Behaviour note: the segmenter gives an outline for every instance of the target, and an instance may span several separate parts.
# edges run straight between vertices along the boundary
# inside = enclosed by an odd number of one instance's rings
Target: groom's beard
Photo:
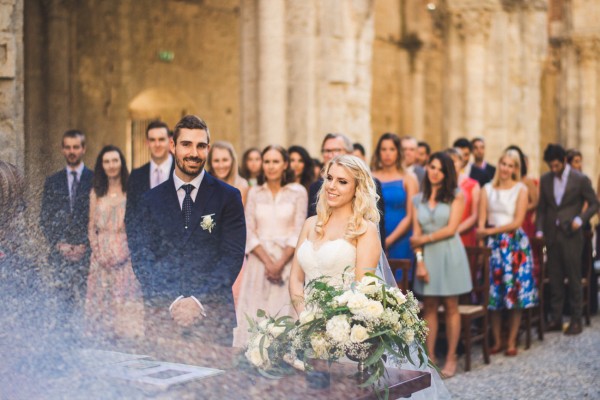
[[[182,159],[176,158],[176,163],[178,168],[186,175],[193,178],[197,177],[203,169],[207,161],[197,157],[186,157]],[[193,165],[189,165],[188,162],[195,162],[198,164]]]

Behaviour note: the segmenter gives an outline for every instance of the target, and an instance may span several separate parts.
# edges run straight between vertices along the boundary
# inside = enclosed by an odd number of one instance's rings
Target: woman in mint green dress
[[[424,182],[423,191],[413,198],[414,211],[413,216],[413,236],[410,243],[415,250],[417,262],[416,277],[413,288],[415,293],[423,296],[424,306],[424,317],[430,330],[426,342],[430,356],[434,358],[434,348],[438,327],[438,308],[440,303],[444,303],[448,346],[448,351],[445,365],[441,372],[446,378],[455,375],[457,361],[456,350],[460,333],[460,316],[458,312],[458,295],[471,291],[472,287],[467,256],[458,232],[464,208],[464,196],[457,187],[456,173],[452,159],[442,151],[432,154],[427,166],[427,172]]]

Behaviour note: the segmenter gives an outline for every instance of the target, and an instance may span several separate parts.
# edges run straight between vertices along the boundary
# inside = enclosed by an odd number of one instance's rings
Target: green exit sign
[[[172,62],[174,58],[174,52],[170,51],[159,51],[158,54],[159,59],[164,62]]]

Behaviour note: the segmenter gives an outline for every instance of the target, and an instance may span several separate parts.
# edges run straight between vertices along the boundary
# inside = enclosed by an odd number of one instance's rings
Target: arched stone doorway
[[[197,109],[193,101],[187,94],[166,88],[155,87],[144,90],[132,99],[128,105],[127,136],[128,137],[126,151],[129,163],[134,169],[149,161],[149,154],[145,142],[145,131],[148,124],[151,120],[159,119],[167,123],[171,130],[181,117]]]

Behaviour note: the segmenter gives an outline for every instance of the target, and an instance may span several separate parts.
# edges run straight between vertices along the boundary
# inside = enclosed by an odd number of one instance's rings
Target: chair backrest
[[[546,274],[547,250],[546,249],[545,242],[543,238],[534,237],[529,239],[532,251],[534,272],[534,278],[541,296],[542,295],[543,283],[545,279]]]
[[[590,230],[584,230],[583,232],[584,242],[583,246],[582,267],[582,278],[587,278],[588,282],[590,281],[591,277],[591,273],[593,266],[593,232]]]
[[[488,247],[465,246],[470,269],[473,289],[467,296],[462,296],[461,301],[463,304],[465,301],[469,304],[477,304],[487,306],[489,301],[490,273],[490,261],[491,251]]]
[[[405,293],[409,288],[409,275],[412,265],[412,261],[409,259],[389,259],[390,268],[396,278],[397,274],[397,271],[400,270],[402,271],[402,278],[400,282],[397,282],[399,288]]]

